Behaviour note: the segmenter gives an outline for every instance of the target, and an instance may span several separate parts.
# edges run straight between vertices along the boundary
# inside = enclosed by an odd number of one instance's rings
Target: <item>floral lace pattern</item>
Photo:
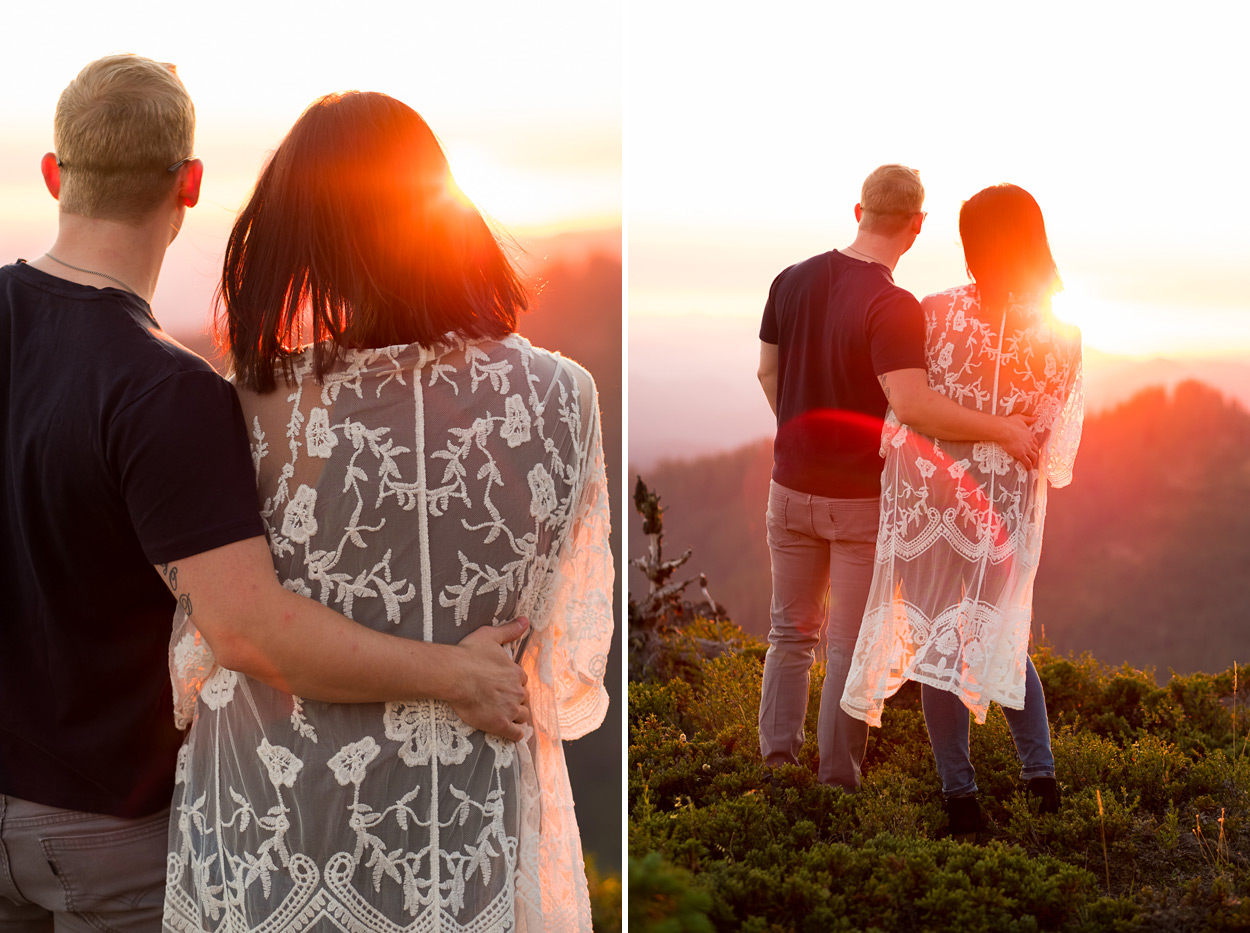
[[[532,628],[519,662],[528,671],[532,721],[527,740],[516,744],[470,729],[445,702],[400,699],[384,704],[328,704],[295,697],[216,665],[204,640],[182,617],[176,619],[170,654],[177,720],[192,726],[178,763],[163,926],[168,930],[302,931],[322,921],[350,931],[590,931],[586,880],[561,742],[599,726],[608,705],[602,681],[613,625],[608,505],[594,384],[582,368],[514,336],[504,340],[349,351],[321,386],[313,380],[308,359],[297,362],[294,385],[265,397],[239,393],[252,428],[253,457],[275,570],[284,586],[380,631],[452,644],[474,629],[528,614]]]
[[[905,427],[889,411],[882,436],[883,472],[880,522],[873,582],[841,704],[845,711],[878,727],[884,701],[908,678],[956,693],[981,723],[992,701],[1016,709],[1023,708],[1025,664],[1031,620],[1033,583],[1041,548],[1047,486],[1069,483],[1083,416],[1080,332],[1053,320],[1036,305],[1015,300],[991,321],[982,313],[975,285],[928,296],[924,301],[929,386],[965,406],[998,415],[1036,414],[1033,430],[1044,436],[1039,466],[1030,471],[994,443],[935,440]]]

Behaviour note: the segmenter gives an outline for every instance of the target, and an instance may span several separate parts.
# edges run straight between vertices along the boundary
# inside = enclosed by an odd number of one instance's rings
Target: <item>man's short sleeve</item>
[[[904,289],[894,288],[873,301],[867,320],[867,334],[874,373],[878,375],[900,369],[927,368],[925,348],[925,327],[922,309],[916,298]]]
[[[776,307],[778,287],[787,269],[777,276],[770,287],[769,295],[764,310],[759,336],[762,342],[776,345],[780,343],[780,338]]]
[[[106,456],[116,474],[136,533],[148,561],[157,564],[179,559],[265,533],[258,512],[255,478],[241,408],[232,387],[211,370],[194,370],[174,373],[116,415],[107,433]]]

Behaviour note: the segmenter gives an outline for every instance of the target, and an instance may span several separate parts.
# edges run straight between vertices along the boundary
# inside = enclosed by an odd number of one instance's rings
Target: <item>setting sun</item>
[[[1055,315],[1081,328],[1085,346],[1108,353],[1128,357],[1148,357],[1162,355],[1165,347],[1167,356],[1196,356],[1210,353],[1216,348],[1229,352],[1243,352],[1248,349],[1242,328],[1237,328],[1232,320],[1233,313],[1207,308],[1200,314],[1186,313],[1174,307],[1105,299],[1069,281],[1053,302]]]
[[[1053,298],[1053,308],[1057,318],[1080,327],[1085,344],[1107,352],[1122,354],[1140,353],[1143,349],[1140,338],[1140,331],[1135,327],[1126,307],[1094,298],[1081,290],[1069,286]]]

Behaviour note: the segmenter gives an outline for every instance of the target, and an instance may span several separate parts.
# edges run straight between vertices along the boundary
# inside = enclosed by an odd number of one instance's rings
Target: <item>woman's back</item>
[[[202,688],[189,759],[211,765],[197,774],[180,769],[182,803],[175,847],[184,889],[251,929],[266,918],[281,918],[273,930],[302,927],[320,916],[349,917],[369,928],[439,918],[445,930],[493,930],[534,925],[547,892],[540,891],[537,785],[531,755],[550,757],[568,700],[602,713],[600,675],[611,627],[610,560],[605,595],[600,562],[580,566],[571,539],[592,526],[607,535],[594,384],[582,368],[515,338],[348,351],[319,386],[306,359],[296,361],[295,384],[265,395],[240,393],[250,429],[261,504],[277,574],[285,587],[317,599],[366,626],[420,640],[455,643],[476,628],[527,615],[533,626],[532,644],[525,650],[538,737],[518,746],[470,729],[445,703],[428,700],[349,705],[306,702],[227,671],[214,674]],[[555,598],[557,588],[597,604],[578,618],[590,630],[568,633]],[[193,925],[217,926],[211,906],[206,917],[171,893],[171,905]],[[548,761],[543,780],[566,788],[562,762]]]
[[[1043,436],[1039,467],[1029,471],[995,443],[933,439],[905,427],[890,412],[883,433],[882,513],[876,553],[877,568],[842,706],[858,710],[871,725],[878,725],[884,702],[907,678],[951,691],[982,721],[991,700],[1014,709],[1022,708],[1033,582],[1042,544],[1047,485],[1067,485],[1080,436],[1082,407],[1080,331],[1049,320],[1037,303],[1014,302],[1004,311],[983,311],[975,285],[927,296],[923,302],[930,387],[967,407],[998,415],[1021,413],[1038,417],[1032,428]]]
[[[592,381],[582,368],[515,337],[504,341],[460,342],[430,351],[419,346],[345,351],[345,360],[318,386],[304,365],[296,370],[297,385],[263,396],[241,393],[258,463],[258,488],[277,572],[287,587],[307,593],[368,626],[422,640],[454,643],[479,626],[539,613],[553,551],[565,539],[582,482],[596,401]]]

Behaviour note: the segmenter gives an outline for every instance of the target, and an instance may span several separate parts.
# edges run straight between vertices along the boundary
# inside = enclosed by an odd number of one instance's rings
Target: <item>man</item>
[[[955,440],[987,440],[999,443],[1010,455],[1032,466],[1039,448],[1025,416],[1002,418],[968,409],[928,388],[922,311],[914,296],[893,284],[892,271],[922,229],[924,188],[915,169],[885,164],[867,176],[855,214],[859,230],[852,244],[787,268],[773,282],[763,316],[758,377],[778,421],[767,520],[773,584],[770,643],[765,662],[759,720],[761,751],[768,765],[795,763],[803,742],[809,678],[828,593],[826,674],[818,719],[819,780],[850,790],[858,788],[868,726],[839,708],[872,578],[880,498],[880,431],[888,404],[902,422],[928,435]]]
[[[55,115],[55,147],[41,162],[44,181],[60,208],[54,247],[36,260],[0,268],[0,580],[7,604],[0,618],[0,929],[158,930],[163,902],[167,827],[177,748],[166,655],[176,601],[198,627],[220,664],[307,698],[350,703],[427,696],[445,700],[470,724],[515,741],[528,718],[522,673],[501,645],[523,634],[525,620],[476,632],[457,645],[423,644],[369,630],[278,585],[257,511],[255,484],[240,408],[232,390],[206,363],[162,334],[149,306],[166,249],[199,196],[203,165],[193,155],[194,112],[190,99],[172,67],[126,54],[89,64],[62,94]]]

